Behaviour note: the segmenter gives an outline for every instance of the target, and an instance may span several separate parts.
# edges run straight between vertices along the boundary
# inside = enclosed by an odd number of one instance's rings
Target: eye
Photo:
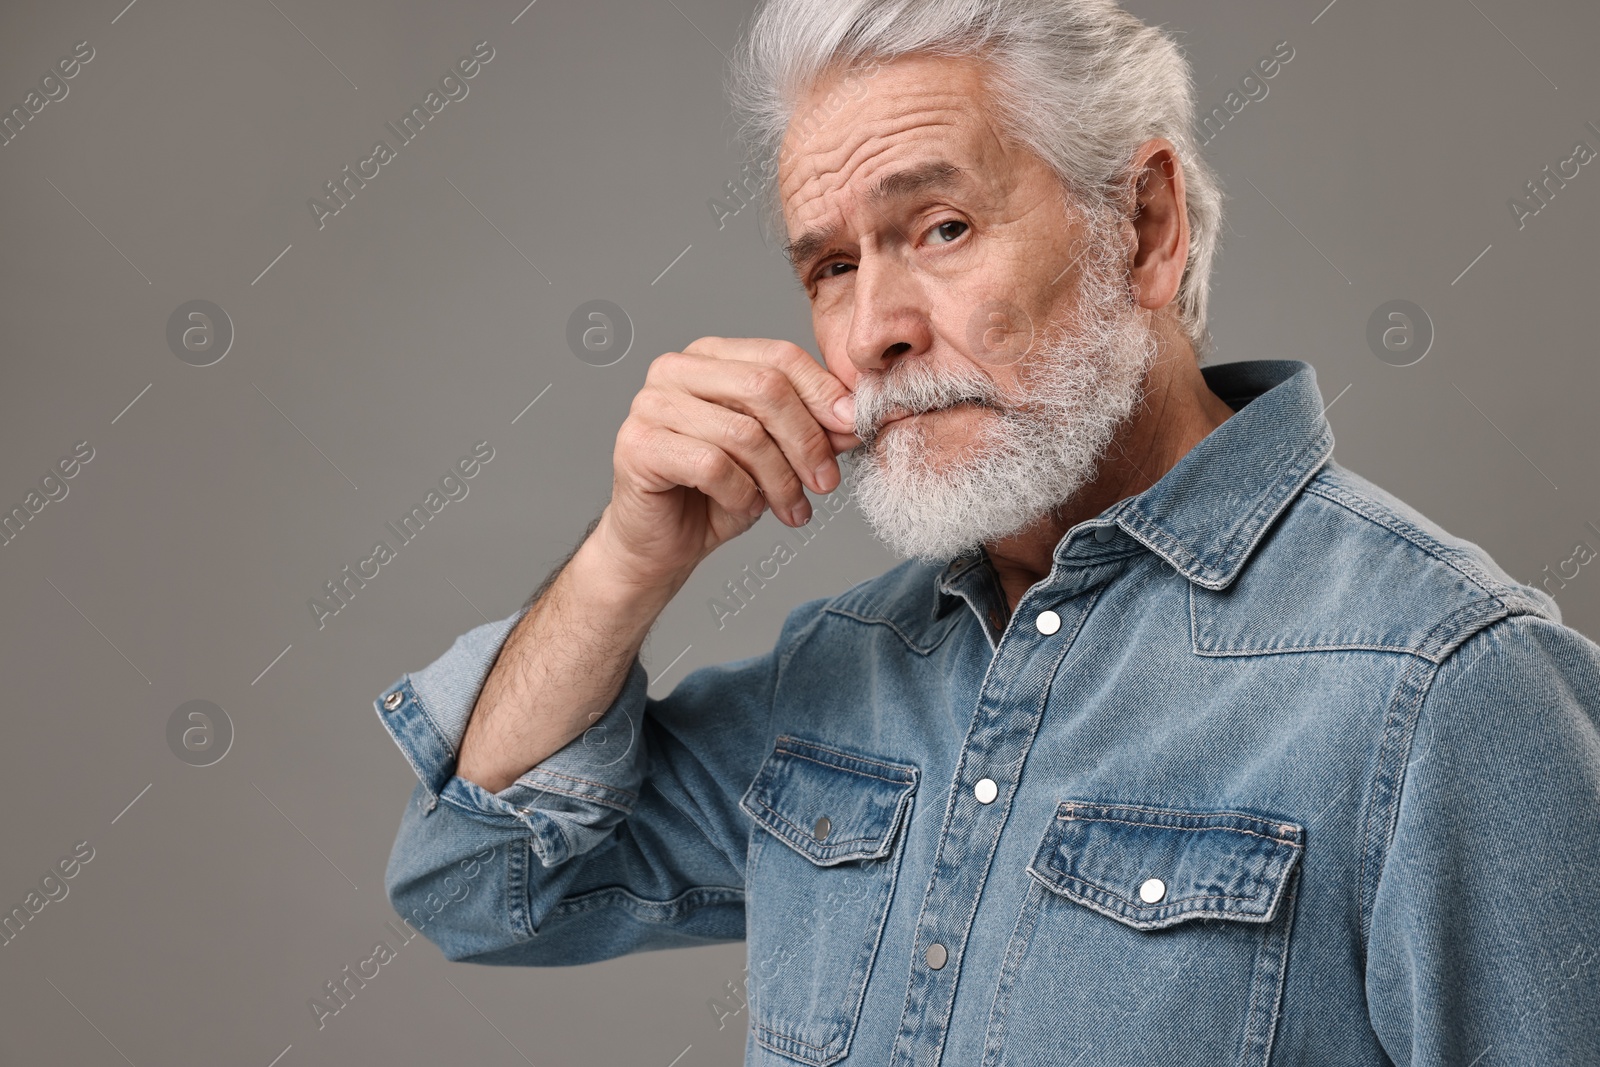
[[[816,272],[814,276],[815,283],[819,283],[839,276],[846,271],[855,269],[853,264],[843,261],[834,261],[822,265]]]
[[[948,244],[956,240],[969,228],[968,224],[960,220],[951,219],[938,224],[929,232],[930,236],[937,235],[942,239],[938,243]]]

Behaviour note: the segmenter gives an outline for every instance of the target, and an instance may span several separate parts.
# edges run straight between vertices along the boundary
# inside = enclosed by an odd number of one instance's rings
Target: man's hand
[[[777,340],[701,338],[682,351],[657,358],[616,439],[613,495],[593,532],[551,580],[506,640],[477,700],[458,754],[457,775],[495,793],[577,737],[615,700],[652,624],[698,563],[720,545],[750,528],[769,505],[788,525],[801,526],[812,516],[803,488],[830,493],[841,481],[835,456],[858,445],[850,403],[837,415],[834,405],[852,394],[796,344]]]
[[[628,580],[642,584],[681,583],[699,562],[722,544],[749,529],[769,506],[789,526],[802,526],[812,515],[802,487],[829,493],[841,482],[836,455],[858,445],[848,404],[842,417],[833,407],[851,392],[798,345],[782,340],[705,337],[654,360],[615,442],[613,494],[593,537]]]

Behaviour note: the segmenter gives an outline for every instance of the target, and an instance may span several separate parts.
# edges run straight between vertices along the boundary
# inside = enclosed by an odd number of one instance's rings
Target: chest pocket
[[[1303,850],[1303,829],[1294,823],[1229,811],[1204,812],[1070,801],[1060,803],[1026,872],[1030,881],[991,1012],[985,1067],[1014,1062],[1002,1051],[1006,1045],[1066,1061],[1091,1046],[1100,1065],[1147,1064],[1152,1048],[1166,1067],[1215,1067],[1219,1064],[1261,1065],[1267,1063],[1282,986],[1292,914],[1293,876]],[[1026,1004],[1052,1004],[1048,1017],[1020,1010]]]
[[[886,918],[902,851],[897,847],[918,780],[917,767],[788,735],[780,736],[739,804],[755,825],[747,858],[747,895],[750,1007],[754,1038],[765,1047],[806,1064],[827,1065],[847,1055]]]

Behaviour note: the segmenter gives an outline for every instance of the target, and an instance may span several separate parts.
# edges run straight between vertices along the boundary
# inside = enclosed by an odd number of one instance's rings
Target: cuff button
[[[388,711],[393,711],[400,706],[404,698],[400,691],[395,691],[388,694],[383,701],[383,708]]]

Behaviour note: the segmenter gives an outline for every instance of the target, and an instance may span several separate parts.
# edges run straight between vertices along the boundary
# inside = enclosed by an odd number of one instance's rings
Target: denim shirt
[[[455,962],[565,966],[656,948],[747,941],[748,1065],[1215,1067],[1219,1065],[1600,1065],[1600,647],[1565,626],[1548,594],[1510,578],[1483,552],[1336,463],[1313,370],[1299,361],[1260,361],[1204,368],[1206,382],[1236,411],[1153,485],[1065,533],[1050,568],[1011,612],[984,552],[938,567],[911,560],[842,593],[793,608],[771,653],[691,672],[659,700],[636,658],[618,697],[588,731],[497,794],[453,775],[457,748],[479,690],[518,614],[464,633],[437,662],[399,679],[374,705],[418,777],[386,870],[389,899]],[[457,895],[466,863],[480,870],[470,895]]]

